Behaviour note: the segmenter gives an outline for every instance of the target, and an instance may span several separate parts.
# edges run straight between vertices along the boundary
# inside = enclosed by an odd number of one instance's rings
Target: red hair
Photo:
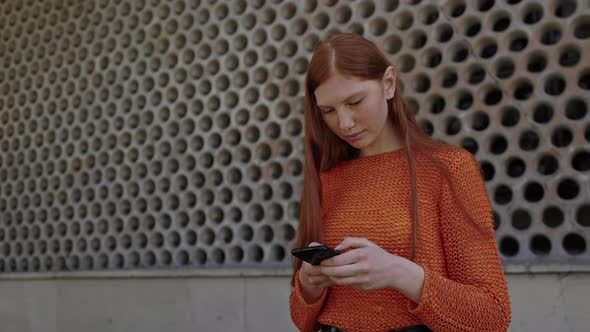
[[[305,110],[304,114],[305,138],[304,184],[300,203],[299,226],[296,247],[306,247],[311,242],[322,242],[322,235],[320,230],[321,192],[320,173],[329,169],[342,161],[356,158],[358,151],[333,133],[325,124],[315,101],[314,90],[332,75],[338,73],[344,76],[368,80],[381,80],[387,68],[391,65],[381,50],[372,42],[360,36],[348,33],[338,33],[319,43],[314,52],[308,68],[305,80]],[[450,175],[441,162],[433,158],[428,152],[446,145],[429,136],[416,122],[414,115],[408,107],[403,96],[397,75],[394,98],[387,100],[389,119],[402,140],[405,148],[410,171],[412,194],[412,214],[413,230],[411,259],[415,259],[415,250],[417,235],[417,198],[414,153],[421,153],[435,164],[450,182]],[[301,267],[301,260],[295,259],[293,265],[294,273]]]

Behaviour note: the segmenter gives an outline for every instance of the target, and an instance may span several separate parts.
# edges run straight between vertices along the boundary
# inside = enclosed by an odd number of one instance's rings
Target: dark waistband
[[[391,332],[432,332],[431,328],[430,330],[426,325],[413,325],[415,326],[411,326],[397,329],[391,330]],[[319,331],[320,332],[344,332],[346,331],[339,328],[327,325],[322,325]]]

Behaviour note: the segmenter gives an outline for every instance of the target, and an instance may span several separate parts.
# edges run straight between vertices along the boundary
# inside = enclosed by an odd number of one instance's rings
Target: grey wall
[[[127,332],[131,331],[144,332],[197,332],[236,331],[252,332],[297,331],[290,320],[288,308],[289,277],[214,277],[107,279],[92,278],[49,280],[0,280],[0,331],[5,332]],[[569,274],[509,274],[508,279],[514,316],[509,332],[572,332],[587,331],[590,324],[590,311],[587,302],[590,297],[590,274],[573,273]]]

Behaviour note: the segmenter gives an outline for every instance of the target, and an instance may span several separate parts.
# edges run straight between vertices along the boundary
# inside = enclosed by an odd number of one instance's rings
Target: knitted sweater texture
[[[316,303],[307,303],[302,297],[297,270],[295,286],[290,295],[291,318],[302,332],[317,331],[318,323],[335,326],[350,332],[388,331],[399,328],[423,323],[436,332],[479,331],[502,332],[507,330],[511,319],[510,298],[493,231],[493,214],[478,164],[470,153],[460,148],[443,147],[431,155],[441,161],[451,175],[451,181],[446,181],[441,172],[424,156],[419,154],[415,155],[418,198],[418,237],[414,262],[424,268],[425,278],[421,299],[417,304],[394,289],[363,291],[347,286],[335,286],[328,288]],[[325,245],[335,247],[346,237],[364,237],[395,255],[410,258],[412,233],[410,173],[404,150],[401,149],[344,162],[320,175],[322,190],[321,227]],[[467,212],[484,232],[483,236],[461,208],[459,201],[463,202]],[[457,195],[453,195],[451,188],[455,188]]]

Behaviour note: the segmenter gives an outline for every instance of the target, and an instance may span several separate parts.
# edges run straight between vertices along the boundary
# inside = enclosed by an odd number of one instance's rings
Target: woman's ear
[[[383,90],[386,100],[388,100],[394,97],[395,93],[396,83],[396,76],[397,74],[395,69],[393,66],[389,66],[386,70],[383,76]]]

